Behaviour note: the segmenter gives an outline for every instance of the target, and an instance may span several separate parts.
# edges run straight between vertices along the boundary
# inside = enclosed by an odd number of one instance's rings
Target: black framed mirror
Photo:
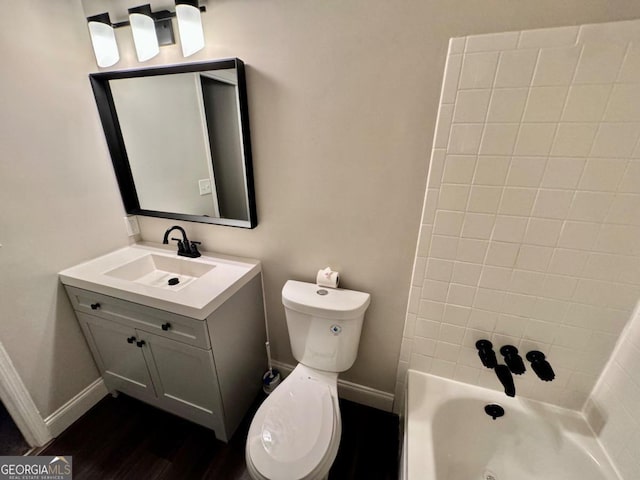
[[[254,228],[257,224],[244,63],[236,58],[216,61],[89,74],[90,79],[125,209],[130,214],[151,216],[247,228]]]

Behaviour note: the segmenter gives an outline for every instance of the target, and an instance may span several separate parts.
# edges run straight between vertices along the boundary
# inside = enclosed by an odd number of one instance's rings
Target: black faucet
[[[174,230],[179,230],[182,234],[182,240],[175,238],[171,238],[171,240],[177,241],[178,252],[176,253],[180,256],[183,256],[191,258],[196,258],[202,256],[198,250],[197,245],[201,245],[201,242],[189,241],[187,235],[185,231],[182,227],[178,226],[173,226],[165,231],[163,240],[163,244],[169,244],[169,234]]]
[[[495,353],[493,349],[492,343],[487,340],[483,339],[477,341],[475,345],[478,350],[478,354],[480,358],[483,365],[488,368],[493,368],[497,365],[497,361]]]
[[[497,364],[494,369],[497,376],[499,380],[502,384],[504,388],[505,394],[510,397],[515,397],[515,387],[512,375],[510,369],[505,365]]]
[[[520,375],[524,374],[526,370],[524,363],[521,356],[519,355],[518,350],[515,346],[510,345],[506,345],[501,347],[499,351],[504,357],[505,363],[509,368],[513,374]]]
[[[534,371],[541,380],[546,381],[551,381],[555,378],[555,374],[550,364],[546,359],[546,356],[542,352],[533,350],[526,354],[526,359],[531,362],[531,366]]]

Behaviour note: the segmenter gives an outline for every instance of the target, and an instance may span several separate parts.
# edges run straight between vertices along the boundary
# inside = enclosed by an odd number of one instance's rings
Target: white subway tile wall
[[[446,68],[398,372],[396,396],[402,398],[407,367],[498,390],[501,386],[492,370],[483,368],[473,345],[483,337],[493,341],[496,351],[504,344],[515,344],[523,355],[534,349],[545,352],[558,375],[553,382],[541,382],[531,370],[515,378],[517,394],[578,410],[583,407],[640,295],[640,20],[486,35],[451,39]]]

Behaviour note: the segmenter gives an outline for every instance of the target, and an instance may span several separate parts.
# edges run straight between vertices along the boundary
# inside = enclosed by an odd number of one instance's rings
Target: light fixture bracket
[[[156,33],[158,40],[158,44],[161,46],[171,45],[175,44],[175,37],[171,17],[157,18],[153,15],[154,20]]]
[[[114,26],[111,22],[110,18],[109,13],[105,12],[106,13],[103,13],[87,17],[87,21],[90,22],[96,22],[105,24],[114,27]]]

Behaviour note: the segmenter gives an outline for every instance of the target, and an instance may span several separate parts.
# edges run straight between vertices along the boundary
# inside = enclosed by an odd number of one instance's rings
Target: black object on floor
[[[0,456],[11,456],[24,455],[30,448],[3,404],[0,401]]]
[[[74,480],[141,479],[149,480],[190,479],[250,480],[245,463],[245,444],[247,432],[254,413],[264,397],[259,397],[228,445],[216,440],[212,431],[120,394],[118,398],[107,396],[62,434],[40,454],[45,455],[73,455]],[[340,400],[343,425],[340,449],[330,473],[330,480],[396,480],[398,476],[398,419],[396,415],[347,401]]]

